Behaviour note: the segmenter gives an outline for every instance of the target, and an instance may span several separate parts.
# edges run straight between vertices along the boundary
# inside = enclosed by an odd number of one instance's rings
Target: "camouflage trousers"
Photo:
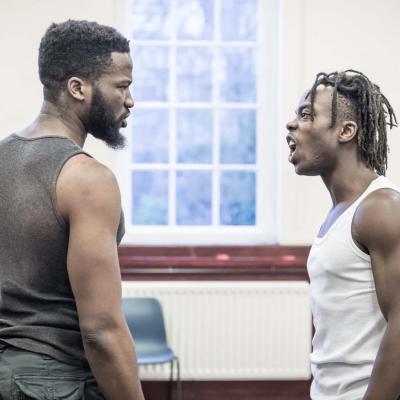
[[[85,368],[64,363],[56,360],[46,355],[30,352],[13,347],[6,344],[0,343],[0,400],[105,400],[90,370]]]

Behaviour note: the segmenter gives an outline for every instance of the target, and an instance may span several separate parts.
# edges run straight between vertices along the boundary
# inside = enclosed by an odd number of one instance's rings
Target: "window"
[[[254,0],[126,0],[120,10],[120,28],[131,40],[134,65],[132,92],[136,103],[126,135],[129,139],[129,148],[119,160],[118,168],[127,228],[126,241],[131,243],[198,244],[257,244],[274,242],[277,236],[276,213],[276,110],[276,77],[277,7],[275,1]]]

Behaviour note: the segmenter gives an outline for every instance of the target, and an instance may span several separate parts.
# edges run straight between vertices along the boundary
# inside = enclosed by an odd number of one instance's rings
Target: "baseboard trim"
[[[183,400],[309,400],[309,393],[310,381],[183,381],[182,386]],[[142,381],[142,385],[146,400],[168,400],[168,393],[169,383],[165,381]],[[173,393],[173,399],[176,399],[176,386],[174,382]]]

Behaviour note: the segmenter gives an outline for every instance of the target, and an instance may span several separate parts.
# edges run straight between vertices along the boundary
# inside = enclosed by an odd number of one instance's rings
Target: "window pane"
[[[197,171],[177,171],[177,208],[176,212],[177,218],[177,225],[211,225],[211,172]],[[194,188],[198,188],[200,190],[194,190]]]
[[[178,163],[211,163],[212,157],[212,131],[213,127],[212,120],[212,110],[186,109],[182,109],[177,111],[177,136],[178,158]]]
[[[171,25],[170,16],[170,0],[133,0],[132,8],[133,20],[133,36],[134,40],[139,39],[162,39],[169,38]]]
[[[168,221],[168,172],[164,171],[134,171],[132,174],[132,224],[137,225],[167,225]]]
[[[211,39],[213,36],[213,0],[177,0],[177,18],[178,22],[177,27],[177,35],[178,39],[192,39],[190,40],[199,39]]]
[[[139,163],[168,163],[168,158],[169,123],[169,115],[168,110],[160,109],[142,109],[138,108],[133,110],[132,132],[133,130],[132,151],[132,161]]]
[[[221,3],[221,36],[223,40],[256,40],[257,36],[257,0],[223,0]]]
[[[226,163],[251,164],[255,163],[256,157],[256,114],[255,110],[231,110],[221,110],[220,115],[220,144],[220,157],[221,163]]]
[[[177,97],[179,101],[210,101],[212,96],[212,51],[210,48],[196,47],[181,47],[177,49]]]
[[[221,91],[221,100],[229,102],[256,102],[256,83],[255,66],[256,64],[255,49],[244,47],[239,47],[237,48],[226,48],[221,50],[221,56],[222,68],[220,93]]]
[[[255,183],[256,181],[254,172],[232,172],[221,172],[221,194],[220,219],[222,225],[255,225]]]
[[[136,101],[168,101],[169,69],[169,50],[167,47],[155,46],[134,46],[132,53],[133,61],[134,65],[133,70],[134,81],[133,88],[133,96]]]

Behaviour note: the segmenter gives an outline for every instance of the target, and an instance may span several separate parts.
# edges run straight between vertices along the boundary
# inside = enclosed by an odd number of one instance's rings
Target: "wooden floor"
[[[185,381],[182,385],[182,400],[309,400],[309,381],[206,381]],[[169,383],[164,381],[143,381],[142,385],[146,400],[176,400],[176,386],[174,382],[173,388],[172,399],[169,398]]]

